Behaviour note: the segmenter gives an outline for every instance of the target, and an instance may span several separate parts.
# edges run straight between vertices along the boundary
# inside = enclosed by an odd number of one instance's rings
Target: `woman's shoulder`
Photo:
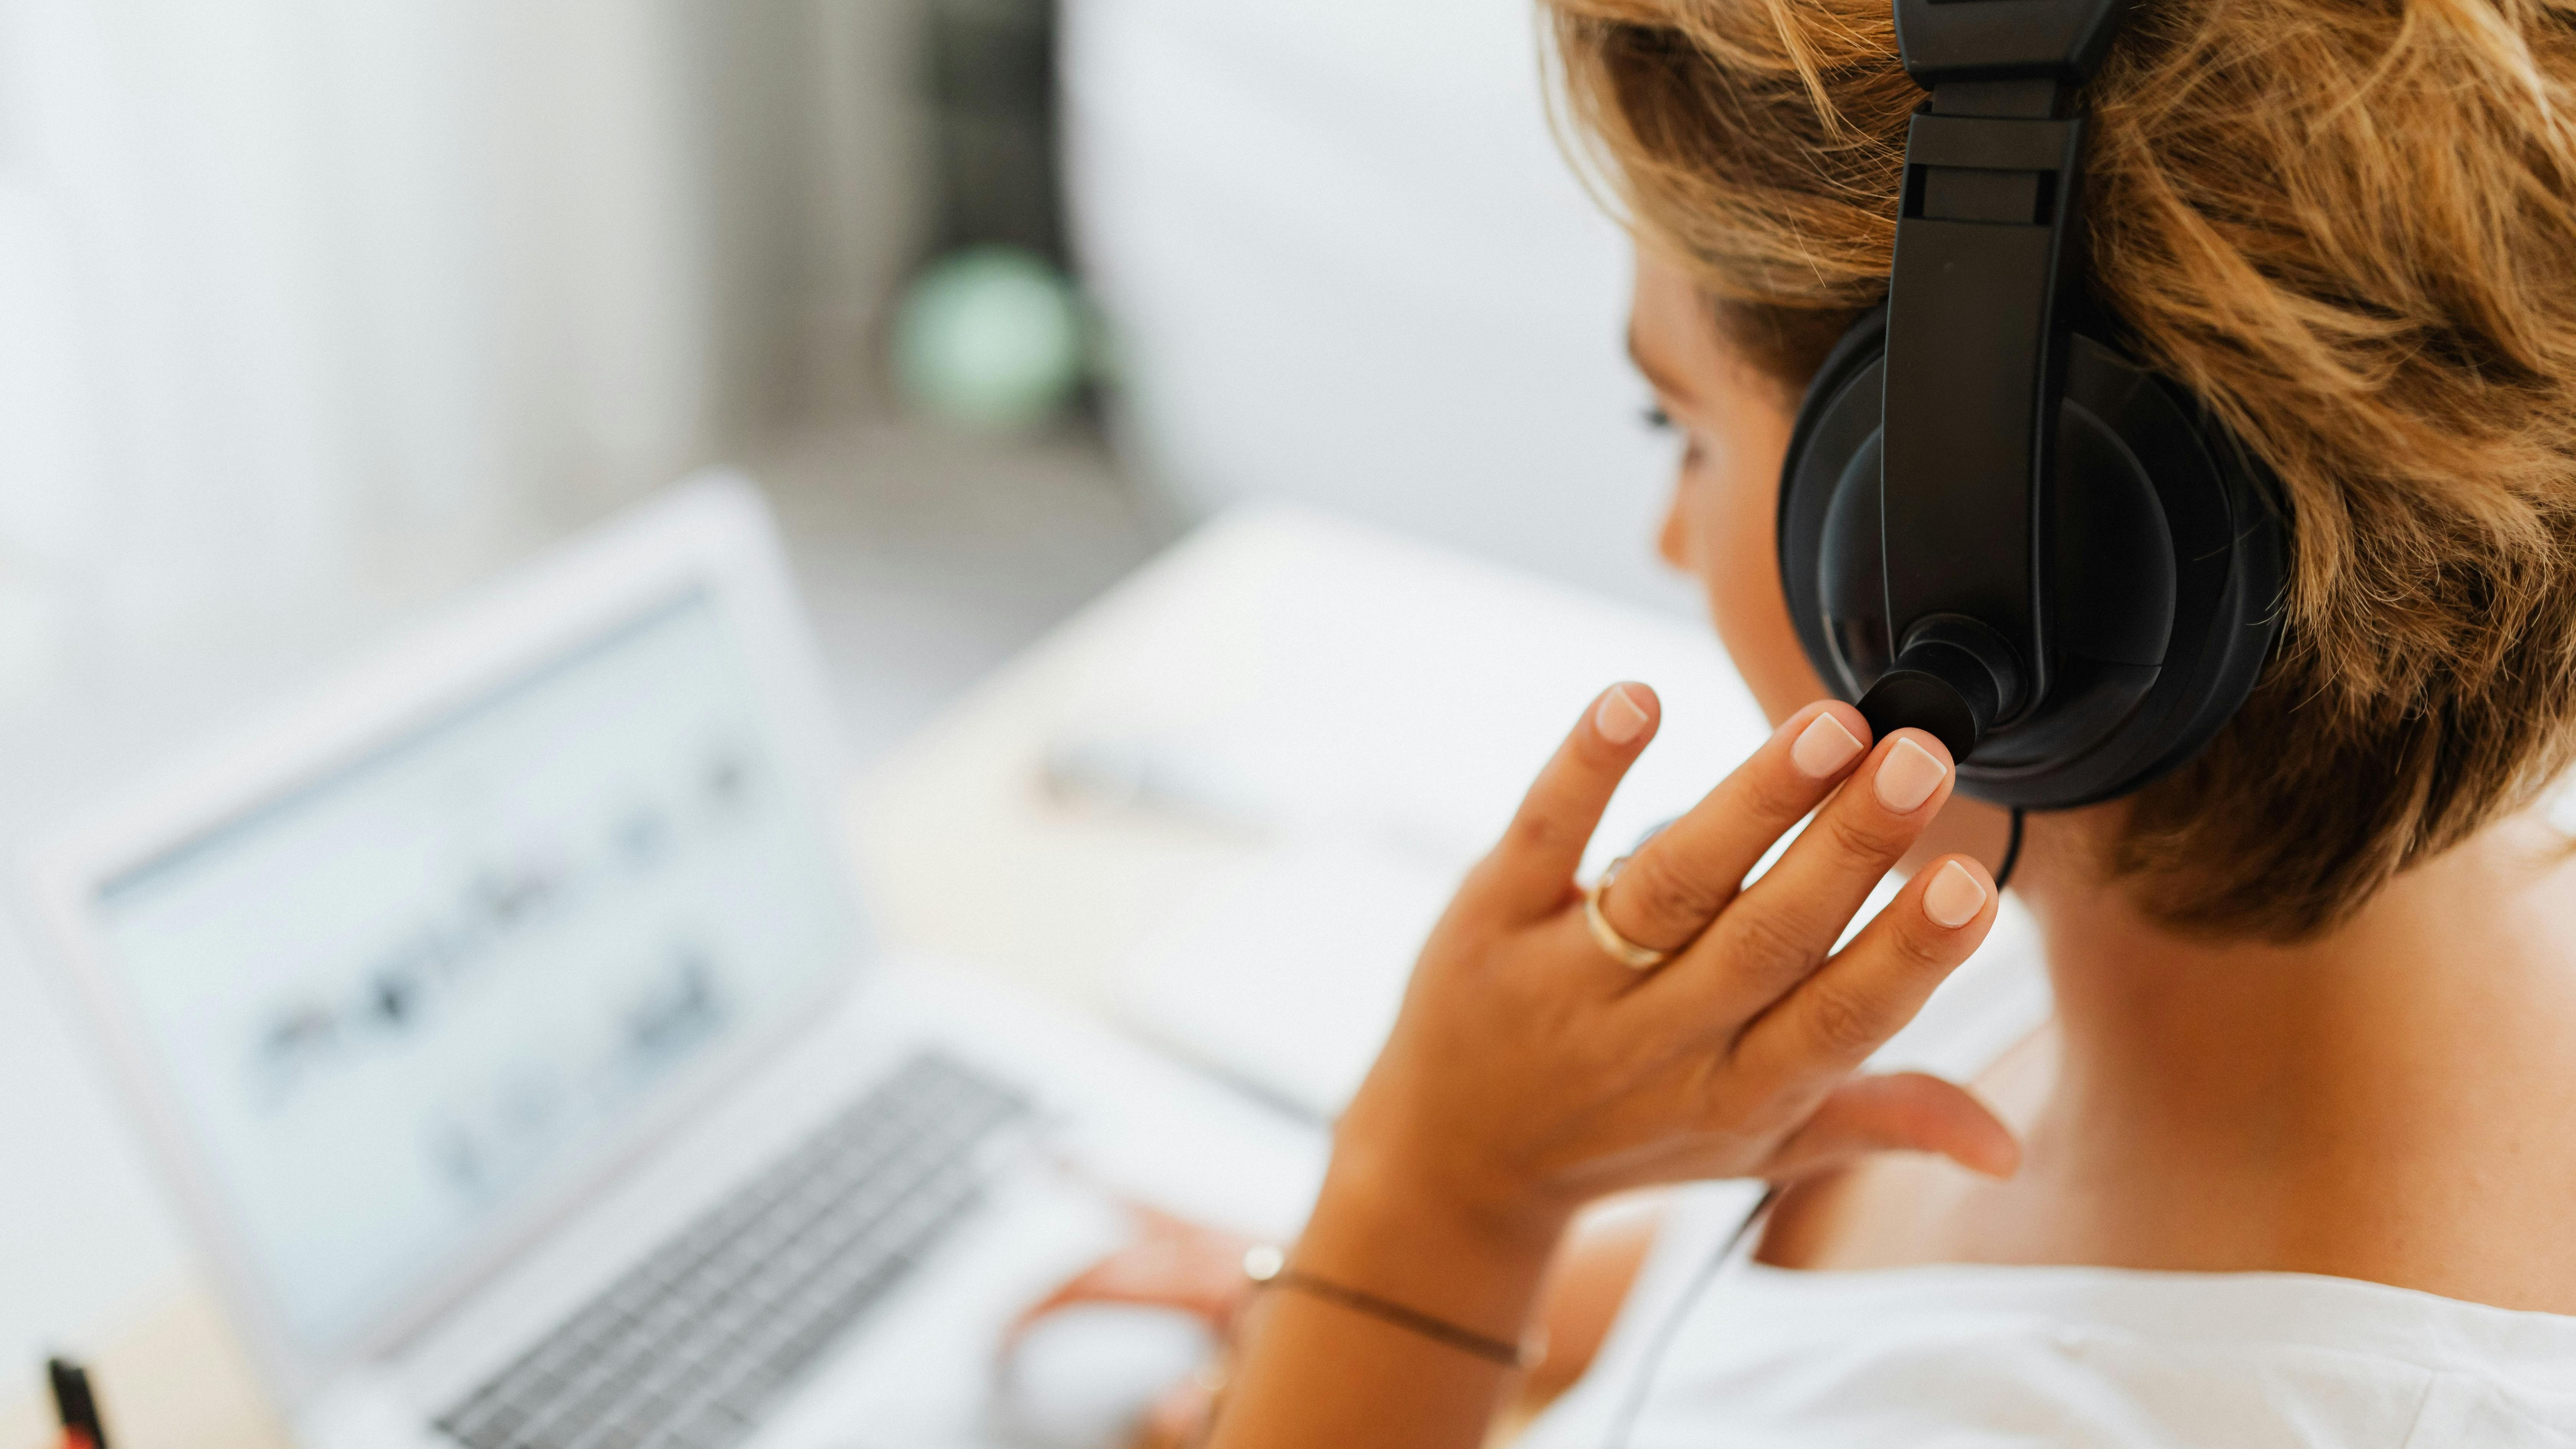
[[[1850,1332],[1856,1324],[1883,1323],[1894,1340],[1910,1339],[1935,1322],[1953,1330],[2013,1333],[2041,1329],[2054,1339],[2135,1345],[2144,1350],[2229,1355],[2272,1352],[2531,1378],[2564,1388],[2576,1405],[2576,1316],[2499,1307],[2376,1282],[2297,1272],[2189,1272],[2079,1266],[1948,1264],[1852,1271],[1803,1271],[1748,1263],[1730,1274],[1723,1297],[1774,1324],[1809,1321],[1821,1331]]]
[[[1750,1384],[1776,1380],[1775,1368],[1825,1355],[1841,1363],[1805,1386],[1815,1405],[1866,1415],[1874,1403],[1899,1414],[1926,1389],[1949,1406],[2063,1418],[2066,1434],[2039,1436],[2046,1443],[2525,1445],[2576,1445],[2576,1317],[2499,1308],[2371,1282],[2294,1273],[2180,1273],[2112,1269],[1947,1265],[1853,1273],[1812,1273],[1749,1266],[1710,1318],[1697,1362]]]
[[[1824,1446],[1934,1441],[1952,1445],[2274,1446],[2576,1446],[2576,1318],[2495,1308],[2377,1284],[2288,1273],[2171,1273],[2089,1268],[1946,1266],[1818,1273],[1750,1266],[1731,1274],[1680,1326],[1634,1443],[1702,1441],[1722,1422],[1734,1444]],[[1601,1390],[1637,1367],[1605,1359]]]

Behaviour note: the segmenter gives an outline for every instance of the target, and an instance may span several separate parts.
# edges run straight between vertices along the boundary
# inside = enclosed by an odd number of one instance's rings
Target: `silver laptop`
[[[1000,1325],[1033,1293],[1115,1235],[1117,1210],[1092,1178],[1237,1220],[1289,1220],[1318,1163],[1318,1142],[1150,1057],[969,975],[874,960],[837,830],[844,789],[813,658],[757,495],[736,481],[687,485],[483,594],[346,680],[207,750],[38,855],[33,878],[60,960],[279,1404],[305,1443],[489,1448],[974,1443],[993,1438],[992,1361]]]

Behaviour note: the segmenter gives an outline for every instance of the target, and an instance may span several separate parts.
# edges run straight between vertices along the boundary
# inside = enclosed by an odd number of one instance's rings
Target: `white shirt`
[[[2310,1445],[2351,1449],[2576,1449],[2576,1318],[2499,1309],[2361,1281],[2285,1273],[2165,1273],[2086,1268],[1949,1265],[1878,1271],[1812,1272],[1765,1268],[1737,1255],[1675,1321],[1676,1304],[1753,1205],[1755,1188],[1715,1183],[1681,1193],[1614,1331],[1588,1375],[1522,1441],[1527,1449],[1879,1449],[2058,1449],[2247,1449]],[[1965,1076],[2047,1011],[2027,939],[1999,930],[1972,970],[1881,1058]],[[1608,1443],[1623,1406],[1638,1390],[1652,1341],[1674,1328],[1623,1447]]]

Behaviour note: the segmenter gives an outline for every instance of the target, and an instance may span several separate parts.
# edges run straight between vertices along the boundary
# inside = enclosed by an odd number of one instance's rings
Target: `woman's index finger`
[[[1789,717],[1771,738],[1687,813],[1668,825],[1631,858],[1601,905],[1611,924],[1626,938],[1655,950],[1678,951],[1700,935],[1736,895],[1747,875],[1778,840],[1831,794],[1866,750],[1871,730],[1855,708],[1835,700],[1810,705]]]
[[[1471,874],[1461,893],[1461,902],[1490,909],[1516,921],[1540,918],[1561,908],[1584,853],[1617,786],[1655,734],[1660,722],[1660,703],[1652,689],[1632,682],[1614,685],[1598,696],[1538,775],[1500,841]]]

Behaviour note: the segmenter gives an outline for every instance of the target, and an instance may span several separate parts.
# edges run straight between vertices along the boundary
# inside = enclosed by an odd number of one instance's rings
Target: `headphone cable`
[[[1644,1353],[1641,1366],[1617,1412],[1604,1442],[1606,1449],[1625,1449],[1661,1366],[1681,1326],[1755,1226],[1763,1220],[1781,1193],[1780,1186],[1772,1183],[1720,1247],[1705,1260],[1657,1328]]]
[[[2024,844],[2025,810],[2020,806],[2011,807],[2008,841],[2001,863],[1995,871],[1993,877],[1997,890],[2002,890],[2008,885],[2017,866]]]

